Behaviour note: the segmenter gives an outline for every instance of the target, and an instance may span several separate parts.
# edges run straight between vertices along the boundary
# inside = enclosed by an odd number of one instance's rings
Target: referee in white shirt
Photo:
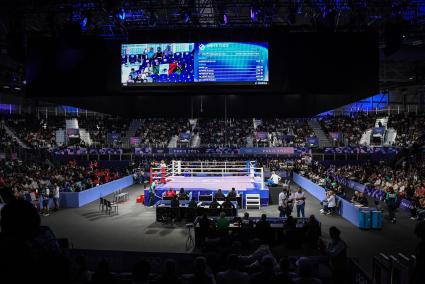
[[[276,174],[275,171],[272,171],[271,177],[267,180],[267,185],[270,186],[277,186],[279,182],[281,179],[281,177]]]

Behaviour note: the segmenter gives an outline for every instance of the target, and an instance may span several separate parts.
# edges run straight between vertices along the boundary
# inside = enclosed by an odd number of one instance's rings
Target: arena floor
[[[173,225],[165,225],[155,222],[155,209],[146,207],[135,202],[136,197],[143,193],[143,187],[139,185],[134,185],[128,188],[130,195],[129,201],[119,205],[119,215],[109,216],[99,212],[98,202],[94,202],[81,208],[61,210],[46,217],[42,217],[42,224],[50,226],[58,238],[68,238],[74,248],[108,250],[159,252],[172,252],[181,253],[186,252],[185,247],[187,233],[184,223]],[[350,223],[338,216],[326,216],[319,214],[320,203],[307,193],[306,210],[306,215],[315,214],[322,224],[323,237],[328,238],[328,230],[330,226],[335,225],[343,232],[341,236],[347,243],[349,248],[348,252],[350,256],[359,258],[361,264],[371,272],[372,257],[381,252],[401,252],[407,254],[413,253],[418,240],[413,233],[415,222],[408,219],[408,214],[398,213],[398,221],[395,225],[385,221],[382,231],[363,231],[355,227]],[[278,216],[277,204],[257,210],[249,210],[250,216],[258,216],[265,212],[268,216]],[[309,252],[289,251],[282,247],[277,247],[274,251],[277,256],[289,254],[294,255]],[[239,210],[239,215],[243,215],[246,210]]]

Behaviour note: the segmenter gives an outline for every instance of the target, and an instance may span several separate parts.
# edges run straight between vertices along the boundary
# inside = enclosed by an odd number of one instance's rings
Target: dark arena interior
[[[0,283],[138,284],[145,283],[173,284],[314,283],[396,284],[425,283],[425,1],[409,1],[189,0],[37,0],[1,0],[0,11]]]

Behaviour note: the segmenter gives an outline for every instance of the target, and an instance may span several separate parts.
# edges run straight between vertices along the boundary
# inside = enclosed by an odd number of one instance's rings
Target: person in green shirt
[[[150,186],[149,191],[149,199],[148,206],[153,206],[155,202],[155,197],[156,183],[154,180]]]
[[[230,222],[226,217],[225,213],[223,212],[221,212],[219,217],[216,222],[217,224],[217,229],[220,230],[227,230],[229,228]]]
[[[192,198],[188,204],[188,207],[191,208],[197,208],[197,203],[195,199],[196,198]]]
[[[387,191],[385,201],[387,205],[389,214],[389,218],[393,224],[394,222],[395,224],[396,220],[395,211],[397,207],[397,198],[398,198],[397,194],[391,186]]]

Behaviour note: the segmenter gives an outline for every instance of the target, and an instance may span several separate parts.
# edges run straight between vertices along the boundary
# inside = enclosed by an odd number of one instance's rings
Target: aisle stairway
[[[363,133],[360,140],[359,144],[363,146],[369,146],[370,144],[371,137],[372,133],[372,129],[369,129],[364,132]]]
[[[332,142],[323,130],[320,124],[317,119],[312,119],[308,121],[308,124],[311,129],[312,129],[315,135],[319,140],[319,146],[322,147],[330,147],[332,146]]]
[[[167,149],[168,148],[177,148],[177,144],[179,136],[177,135],[173,135],[168,143]]]
[[[13,138],[17,142],[19,146],[25,149],[29,149],[28,145],[27,145],[16,135],[14,131],[13,131],[5,124],[3,124],[3,127],[7,135],[8,135]]]
[[[92,145],[92,141],[90,135],[90,134],[86,129],[80,128],[79,130],[80,136],[80,140],[84,141],[85,145],[91,146]]]
[[[194,135],[191,140],[190,145],[191,148],[196,148],[200,147],[200,144],[201,140],[199,134],[194,134]]]
[[[129,128],[126,132],[126,134],[123,140],[124,147],[129,148],[130,146],[130,138],[135,136],[137,130],[140,128],[141,124],[141,120],[139,119],[133,119],[130,123]]]
[[[246,147],[253,147],[254,145],[254,138],[251,136],[247,136],[246,139],[247,140]]]

